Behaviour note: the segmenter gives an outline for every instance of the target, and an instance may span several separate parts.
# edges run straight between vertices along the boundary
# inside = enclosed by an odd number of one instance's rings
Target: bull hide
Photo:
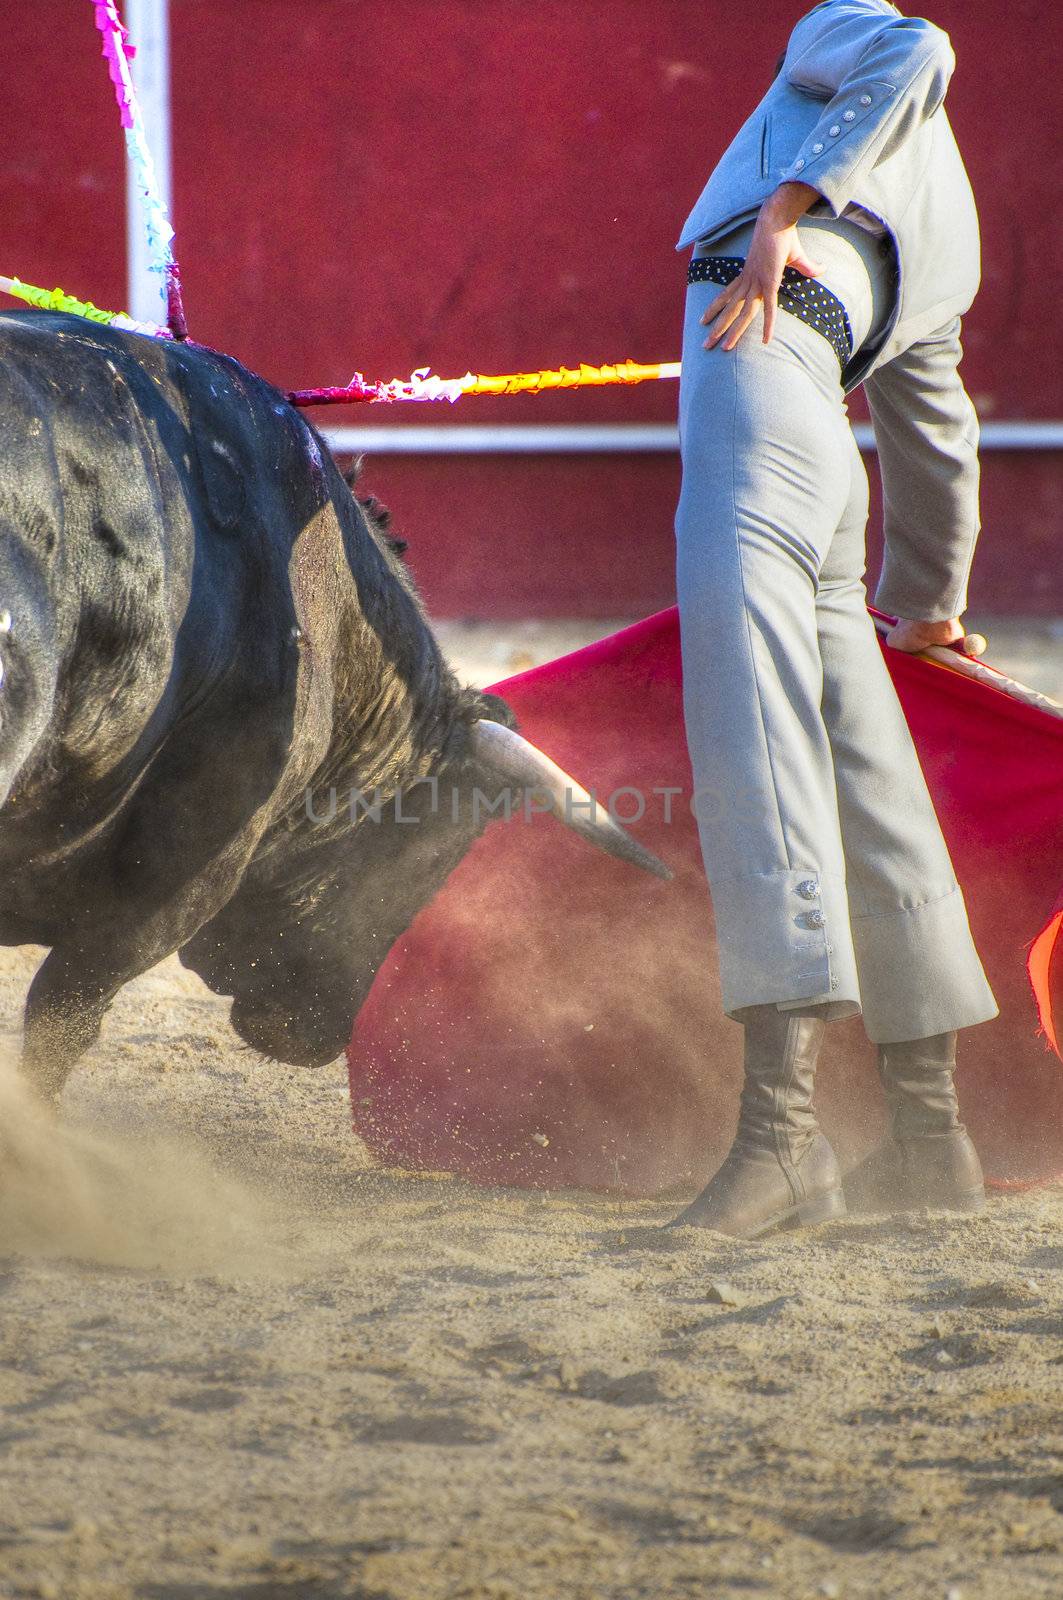
[[[174,951],[216,991],[233,997],[232,1025],[256,1051],[294,1064],[320,1065],[342,1052],[357,1008],[386,952],[478,836],[515,770],[563,788],[568,779],[512,730],[513,716],[498,698],[460,687],[441,656],[411,581],[379,516],[357,502],[313,426],[274,388],[217,351],[132,334],[55,312],[0,313],[0,698],[0,943],[48,946],[27,998],[24,1065],[41,1092],[56,1094],[123,983]],[[603,815],[582,824],[587,838],[656,872],[660,867]]]

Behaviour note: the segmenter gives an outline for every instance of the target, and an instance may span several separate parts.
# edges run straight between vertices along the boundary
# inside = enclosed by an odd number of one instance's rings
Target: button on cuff
[[[808,996],[826,996],[846,1004],[849,1015],[858,1011],[860,990],[851,938],[846,890],[843,873],[806,861],[802,866],[712,881],[711,894],[717,929],[722,1003],[725,1015],[747,1005],[807,1001]],[[811,880],[819,883],[819,899],[811,902],[798,895],[798,885]],[[811,911],[823,916],[823,927],[809,926],[794,919]]]

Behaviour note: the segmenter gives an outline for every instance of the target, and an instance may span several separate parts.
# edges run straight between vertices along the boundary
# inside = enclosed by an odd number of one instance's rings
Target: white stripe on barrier
[[[431,424],[423,426],[385,423],[376,425],[325,427],[322,431],[333,452],[343,455],[367,453],[405,455],[667,453],[678,450],[678,431],[672,424],[540,424],[491,426]],[[1063,421],[990,421],[981,425],[982,451],[1034,451],[1063,449]],[[873,432],[869,424],[857,424],[854,429],[861,450],[874,451]]]
[[[126,0],[121,9],[136,54],[131,69],[148,145],[151,151],[162,199],[171,214],[171,131],[168,0]],[[134,319],[165,326],[167,319],[166,290],[162,274],[150,270],[151,259],[141,204],[132,163],[127,161],[126,194],[127,310]]]

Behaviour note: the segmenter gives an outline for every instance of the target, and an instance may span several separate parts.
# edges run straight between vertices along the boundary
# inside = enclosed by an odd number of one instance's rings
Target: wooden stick
[[[1063,718],[1063,705],[1047,696],[989,666],[978,659],[964,654],[960,649],[943,646],[932,646],[922,651],[910,653],[926,658],[999,691],[1020,702],[1058,718]],[[889,619],[873,616],[878,633],[886,635],[894,624]]]

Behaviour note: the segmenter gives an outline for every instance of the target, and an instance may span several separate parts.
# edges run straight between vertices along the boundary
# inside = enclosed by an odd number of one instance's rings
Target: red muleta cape
[[[520,718],[521,731],[604,800],[625,785],[645,796],[646,813],[629,828],[676,871],[666,884],[594,850],[548,816],[491,826],[391,953],[358,1019],[348,1054],[355,1129],[381,1161],[406,1168],[450,1171],[482,1183],[659,1193],[700,1186],[722,1158],[734,1132],[740,1076],[741,1029],[720,1012],[711,907],[689,804],[691,780],[683,733],[678,622],[674,608],[497,686]],[[991,1176],[1004,1182],[1044,1180],[1063,1171],[1063,1075],[1057,1055],[1063,1026],[1063,721],[925,659],[885,650],[965,895],[977,945],[1001,1008],[999,1017],[960,1036],[961,1107]],[[882,1132],[884,1114],[870,1047],[858,1018],[829,1028],[817,1088],[821,1121],[845,1161],[857,1158]],[[640,796],[628,793],[615,799],[621,819],[636,814]]]

